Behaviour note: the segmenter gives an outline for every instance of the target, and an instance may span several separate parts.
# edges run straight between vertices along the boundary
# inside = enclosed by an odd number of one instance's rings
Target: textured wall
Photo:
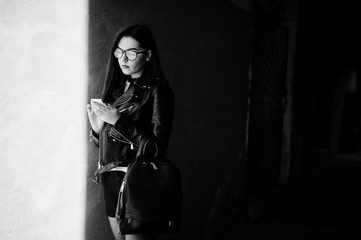
[[[18,1],[0,0],[0,104],[1,108],[0,129],[0,183],[0,239],[46,240],[53,239],[84,239],[84,230],[86,183],[86,129],[85,106],[87,82],[87,1],[57,0]]]
[[[163,237],[159,239],[196,239],[215,238],[240,217],[238,209],[241,199],[241,169],[243,158],[239,155],[244,152],[248,91],[248,74],[250,42],[251,15],[229,1],[220,0],[216,1],[169,1],[165,0],[143,1],[139,0],[127,1],[109,0],[105,1],[89,0],[89,98],[99,97],[104,78],[109,45],[114,34],[121,28],[133,23],[146,23],[152,28],[159,48],[162,63],[171,86],[175,94],[175,120],[168,153],[168,157],[180,168],[182,174],[184,195],[183,228],[181,233]],[[101,185],[89,184],[87,198],[87,216],[86,231],[87,239],[96,240],[109,239],[109,232],[104,211]],[[89,148],[89,176],[94,169],[97,156],[96,150],[90,143]]]

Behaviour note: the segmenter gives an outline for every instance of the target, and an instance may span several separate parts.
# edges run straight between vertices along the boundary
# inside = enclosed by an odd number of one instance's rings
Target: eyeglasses
[[[149,50],[138,50],[138,51],[133,49],[123,50],[119,48],[117,48],[114,53],[114,56],[119,59],[124,55],[124,52],[128,60],[132,61],[136,60],[137,56],[137,54],[146,52]]]

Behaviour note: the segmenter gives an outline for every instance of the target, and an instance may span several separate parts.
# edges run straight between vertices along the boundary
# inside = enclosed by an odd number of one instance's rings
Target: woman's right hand
[[[95,133],[99,134],[99,133],[103,127],[104,126],[104,122],[100,117],[96,115],[90,104],[87,104],[86,107],[89,121],[93,130]]]

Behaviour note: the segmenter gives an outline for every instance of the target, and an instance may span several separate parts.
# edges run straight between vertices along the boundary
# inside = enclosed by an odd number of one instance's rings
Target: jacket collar
[[[126,102],[130,100],[134,94],[134,88],[132,85],[130,88],[117,99],[116,100],[113,104],[113,106],[116,106],[121,105]]]
[[[149,89],[151,85],[152,81],[152,78],[150,76],[144,75],[138,79],[134,82],[134,85],[136,85],[143,89],[147,89],[147,88]]]
[[[126,92],[121,95],[113,104],[113,106],[118,106],[124,104],[124,103],[129,101],[133,96],[135,91],[134,86],[137,86],[144,90],[150,89],[151,87],[152,82],[152,78],[148,76],[142,76],[133,83]]]

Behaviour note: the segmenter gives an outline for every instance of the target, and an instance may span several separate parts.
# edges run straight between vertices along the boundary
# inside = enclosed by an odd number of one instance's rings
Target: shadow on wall
[[[216,192],[234,171],[234,166],[239,167],[235,162],[244,149],[248,92],[248,72],[250,49],[250,41],[251,15],[227,1],[213,1],[209,3],[194,2],[189,0],[170,3],[166,0],[146,1],[103,1],[89,0],[89,78],[88,99],[100,97],[111,40],[120,29],[130,24],[141,23],[149,25],[156,39],[161,60],[167,78],[175,94],[175,112],[173,130],[167,156],[181,169],[184,199],[183,210],[183,224],[181,233],[167,236],[160,236],[159,239],[203,239],[208,230],[206,222],[209,217],[216,198]],[[89,181],[87,190],[86,229],[86,239],[91,240],[113,239],[105,214],[102,187]],[[95,169],[98,155],[96,148],[90,143],[88,147],[88,180]],[[212,225],[224,220],[217,213],[212,219]],[[227,207],[227,202],[218,201],[217,210]]]

